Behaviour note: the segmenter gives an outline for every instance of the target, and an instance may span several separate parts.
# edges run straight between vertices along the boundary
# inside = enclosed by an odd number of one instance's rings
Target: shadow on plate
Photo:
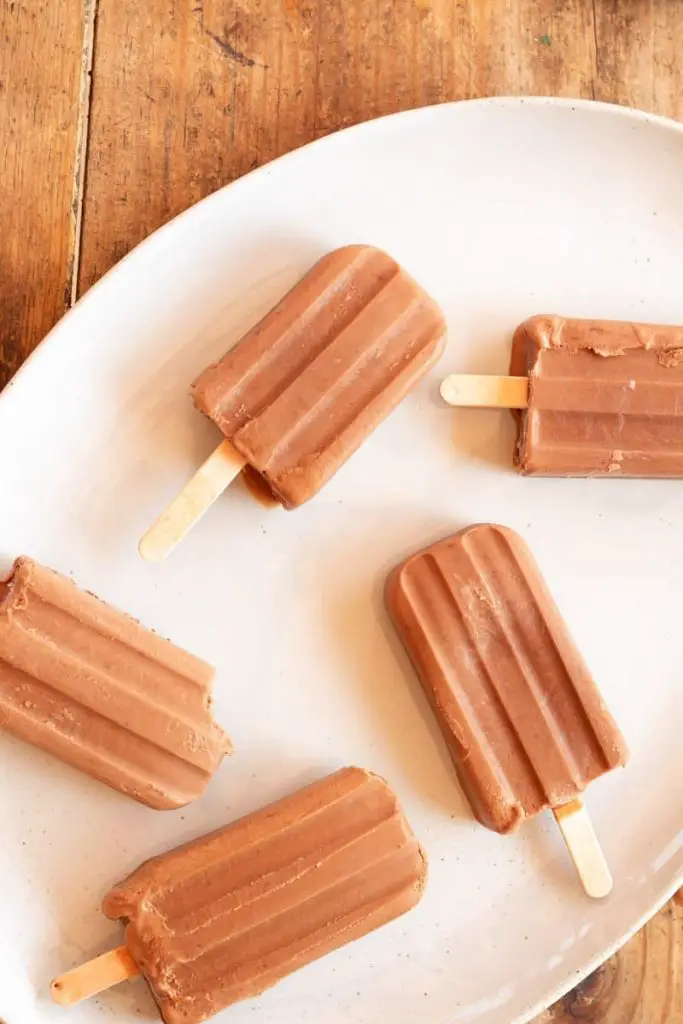
[[[452,441],[458,455],[469,461],[481,462],[496,468],[512,471],[512,460],[516,431],[513,417],[508,410],[455,408],[449,408],[442,399],[436,387],[434,398],[452,418]],[[487,327],[474,353],[463,359],[445,357],[441,365],[443,377],[453,374],[504,374],[508,372],[513,325],[501,332],[495,327]],[[474,324],[471,329],[479,338],[479,328]],[[472,347],[468,346],[467,350],[472,354]],[[454,355],[449,345],[449,354]]]
[[[381,538],[373,537],[372,543],[382,566],[371,582],[362,567],[369,545],[367,535],[356,531],[357,555],[345,545],[337,550],[334,564],[329,563],[329,550],[320,558],[328,563],[320,570],[326,580],[325,612],[331,639],[343,663],[347,664],[349,685],[355,688],[358,708],[364,711],[377,734],[379,742],[389,748],[390,758],[398,763],[422,798],[446,810],[451,817],[471,818],[469,807],[459,788],[450,757],[430,706],[389,618],[384,601],[385,579],[401,558],[459,527],[458,523],[438,523],[430,531],[411,525],[410,510],[399,509],[394,522],[385,521]],[[406,541],[412,534],[413,542]]]
[[[192,381],[210,364],[220,359],[286,292],[318,258],[324,249],[312,239],[297,239],[272,237],[246,247],[237,269],[208,268],[200,291],[173,296],[173,301],[160,302],[159,321],[141,332],[139,342],[126,358],[116,361],[101,401],[116,414],[116,426],[106,440],[101,461],[87,488],[93,497],[88,518],[92,546],[117,546],[117,539],[128,524],[121,522],[121,495],[125,495],[130,519],[136,519],[136,507],[144,520],[161,512],[187,478],[201,465],[222,439],[218,429],[194,408],[189,392]]]

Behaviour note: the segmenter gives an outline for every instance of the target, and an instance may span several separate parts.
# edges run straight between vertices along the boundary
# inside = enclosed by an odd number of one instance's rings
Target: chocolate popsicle
[[[421,287],[387,254],[370,246],[356,245],[335,250],[322,258],[297,285],[216,364],[208,368],[191,387],[196,406],[214,422],[226,439],[141,542],[140,553],[151,561],[164,557],[234,478],[247,464],[284,508],[294,509],[314,496],[438,359],[445,344],[445,321],[439,308]]]
[[[222,829],[148,861],[106,895],[103,906],[106,916],[126,921],[126,945],[57,979],[52,986],[53,999],[67,1006],[139,972],[146,978],[166,1024],[197,1024],[239,1000],[255,996],[295,970],[407,912],[419,901],[426,879],[426,860],[392,792],[383,780],[359,768],[346,768]]]
[[[463,789],[479,822],[501,834],[516,830],[523,821],[549,808],[564,822],[581,809],[578,797],[590,782],[627,761],[627,748],[566,628],[526,544],[515,532],[501,526],[477,525],[456,534],[409,558],[390,575],[386,591],[387,607],[438,719]],[[590,895],[603,895],[611,886],[605,874]]]
[[[212,667],[150,631],[136,621],[80,589],[68,579],[26,557],[20,557],[0,587],[0,727],[138,801],[156,809],[179,808],[200,795],[231,745],[226,735],[211,718]]]
[[[522,474],[546,476],[683,477],[683,423],[679,413],[683,391],[683,327],[608,321],[569,319],[549,315],[533,317],[518,327],[513,338],[510,377],[473,377],[453,375],[442,383],[442,395],[449,404],[507,407],[514,409],[519,429],[513,463]]]

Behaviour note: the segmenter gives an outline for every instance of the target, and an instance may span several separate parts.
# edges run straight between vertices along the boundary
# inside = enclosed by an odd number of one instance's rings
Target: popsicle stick
[[[528,378],[522,377],[476,375],[463,375],[449,375],[441,384],[440,392],[445,402],[452,406],[521,409],[528,407]]]
[[[54,1002],[62,1006],[68,1007],[97,994],[121,982],[137,976],[140,972],[130,953],[124,945],[85,963],[58,977],[51,983],[51,995]]]
[[[146,561],[155,562],[163,560],[175,547],[243,469],[247,462],[226,439],[203,464],[181,492],[141,539],[138,549],[140,554]]]
[[[577,798],[569,803],[553,809],[553,814],[562,834],[572,859],[577,869],[583,887],[587,895],[593,898],[601,898],[607,896],[613,888],[613,880],[608,866],[588,814],[581,800]]]

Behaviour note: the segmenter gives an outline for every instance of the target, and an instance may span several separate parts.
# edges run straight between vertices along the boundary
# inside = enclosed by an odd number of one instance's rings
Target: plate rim
[[[580,110],[609,116],[620,117],[643,124],[653,124],[683,136],[683,123],[671,118],[626,105],[590,99],[535,95],[525,96],[502,95],[498,96],[458,100],[420,106],[379,116],[339,129],[278,156],[204,196],[161,225],[139,242],[101,276],[59,319],[28,355],[0,392],[0,401],[21,377],[22,373],[38,356],[47,342],[52,342],[75,311],[86,305],[103,283],[118,274],[129,259],[185,219],[189,219],[196,211],[215,200],[218,195],[229,189],[235,189],[268,173],[276,165],[294,161],[313,147],[319,148],[335,145],[339,137],[376,131],[378,125],[421,119],[427,114],[445,109],[454,110],[466,107],[471,110],[479,106],[483,109],[527,106],[535,108],[549,107],[557,109]]]

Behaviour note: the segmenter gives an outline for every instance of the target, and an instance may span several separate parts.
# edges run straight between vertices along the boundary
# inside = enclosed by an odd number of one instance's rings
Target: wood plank
[[[515,0],[375,0],[195,0],[191,6],[181,0],[99,0],[96,61],[85,207],[81,286],[83,291],[143,237],[196,200],[268,160],[325,133],[379,115],[427,103],[505,92],[592,96],[595,64],[593,23],[585,3],[573,0],[557,7],[551,0],[540,0],[523,16]]]
[[[634,106],[676,118],[683,118],[683,6],[668,0],[606,0],[595,5],[596,21],[597,99]]]
[[[77,147],[79,92],[83,31],[83,3],[79,0],[7,0],[0,5],[0,136],[3,142],[1,200],[3,228],[0,234],[0,388],[68,307],[71,296],[71,275],[76,251],[78,203],[73,208],[75,155]]]
[[[297,16],[293,22],[279,0],[254,0],[247,6],[198,0],[191,6],[182,0],[151,0],[142,6],[135,0],[100,0],[97,33],[97,50],[91,121],[91,139],[85,202],[81,286],[85,289],[137,242],[166,220],[224,183],[310,137],[314,123],[313,94],[315,86],[315,8],[297,2]]]

